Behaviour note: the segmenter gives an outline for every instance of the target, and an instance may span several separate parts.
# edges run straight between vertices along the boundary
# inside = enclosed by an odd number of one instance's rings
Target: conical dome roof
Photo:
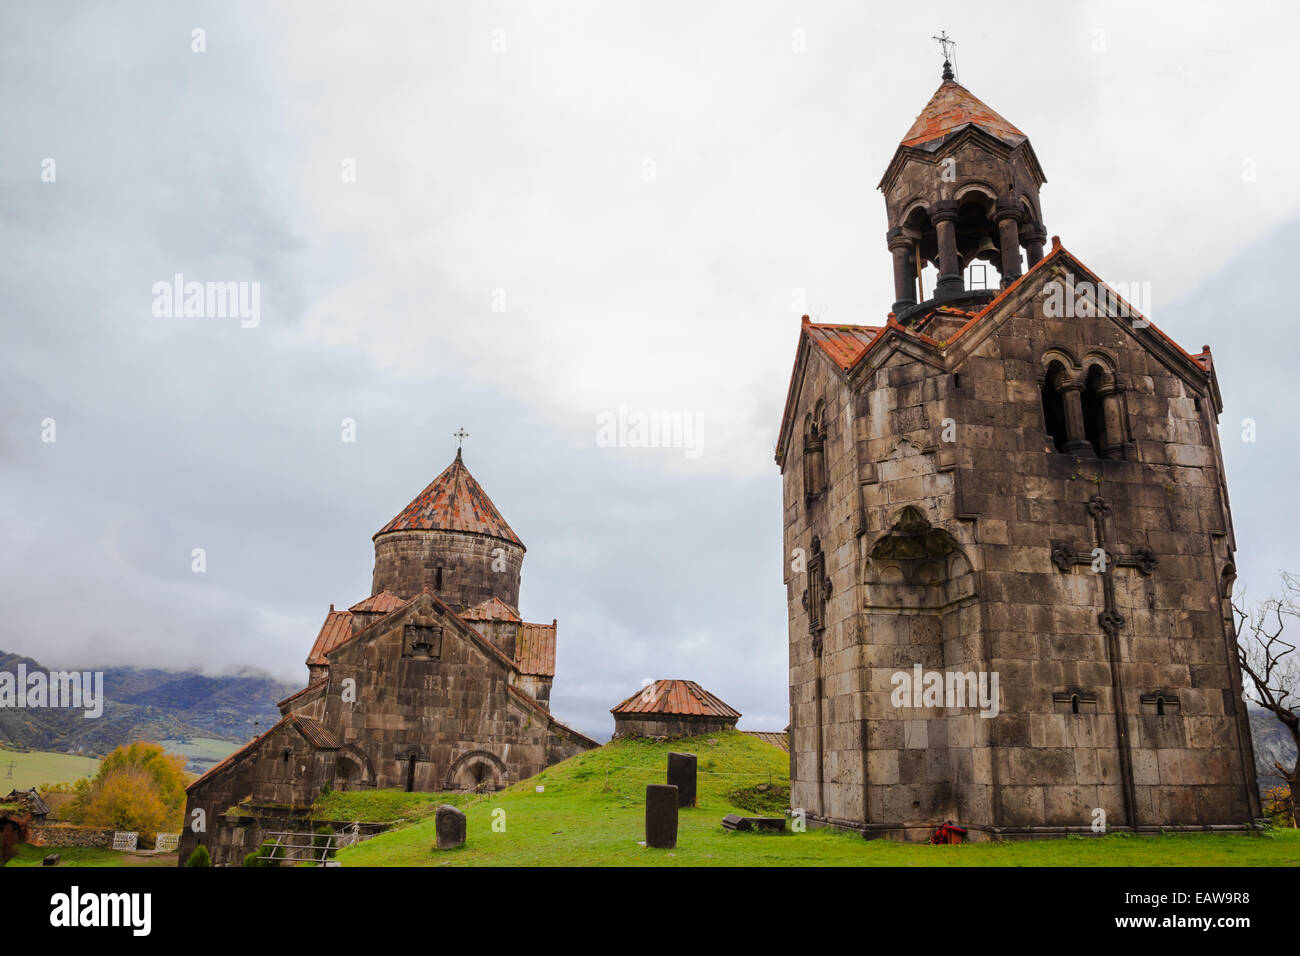
[[[939,140],[966,126],[976,126],[1011,146],[1016,146],[1028,139],[1023,133],[955,81],[946,79],[931,98],[901,142],[900,146],[917,147]]]
[[[395,517],[378,532],[375,537],[389,532],[409,530],[449,531],[484,535],[499,538],[523,546],[491,500],[463,463],[459,449],[455,460]]]

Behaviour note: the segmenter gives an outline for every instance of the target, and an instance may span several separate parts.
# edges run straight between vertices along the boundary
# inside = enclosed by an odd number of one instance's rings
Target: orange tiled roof
[[[428,530],[455,531],[497,537],[522,546],[520,541],[487,495],[465,466],[459,450],[453,463],[446,469],[396,516],[375,535],[401,530]]]
[[[351,622],[352,616],[351,611],[335,611],[332,605],[307,659],[307,665],[319,665],[327,663],[326,657],[328,653],[348,639],[353,633]]]
[[[340,745],[336,737],[315,719],[305,716],[294,714],[292,719],[295,726],[309,743],[317,750],[340,750]]]
[[[349,610],[353,612],[387,613],[400,606],[405,602],[390,590],[385,590],[376,595],[371,596],[352,606]]]
[[[480,621],[495,621],[520,622],[521,618],[516,610],[498,598],[494,597],[461,613],[460,617],[465,620]]]
[[[661,679],[634,694],[610,710],[615,714],[672,714],[740,718],[740,713],[693,681]]]
[[[966,126],[976,126],[1012,146],[1018,145],[1028,139],[1023,133],[959,84],[950,80],[942,83],[904,137],[900,145],[914,147],[938,140]]]
[[[556,643],[556,622],[550,625],[526,623],[520,625],[516,646],[515,665],[522,674],[554,677],[555,671]]]
[[[846,370],[853,367],[883,330],[879,327],[848,325],[832,325],[812,324],[805,316],[804,326],[810,339],[822,348],[827,354],[841,369]]]

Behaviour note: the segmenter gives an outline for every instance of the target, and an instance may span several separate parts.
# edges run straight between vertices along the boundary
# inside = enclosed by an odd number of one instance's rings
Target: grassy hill
[[[731,833],[720,827],[721,818],[728,812],[777,814],[788,802],[788,756],[775,747],[737,732],[658,743],[642,740],[620,740],[553,766],[539,775],[496,794],[477,796],[366,791],[328,794],[317,807],[318,816],[341,819],[398,821],[398,828],[339,853],[343,866],[872,866],[1187,866],[1300,865],[1300,831],[1278,831],[1265,835],[1174,834],[1147,838],[1121,835],[1045,841],[971,844],[955,847],[902,844],[824,829],[782,834]],[[699,756],[699,806],[680,811],[678,848],[671,851],[644,849],[644,785],[664,782],[667,754],[672,750],[694,752]],[[433,812],[440,802],[456,802],[468,815],[468,843],[456,851],[436,852]],[[504,831],[493,831],[493,821],[504,822]]]
[[[6,794],[15,789],[22,790],[45,784],[72,782],[82,777],[93,775],[98,768],[99,760],[85,756],[36,751],[18,752],[0,749],[0,795]]]

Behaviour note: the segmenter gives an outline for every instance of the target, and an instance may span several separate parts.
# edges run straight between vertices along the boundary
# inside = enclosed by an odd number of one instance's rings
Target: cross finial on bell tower
[[[952,66],[953,53],[956,45],[955,41],[948,37],[945,31],[941,31],[940,35],[932,36],[932,39],[940,43],[944,58],[942,78],[946,81],[953,81],[955,78]]]
[[[458,439],[457,459],[461,459],[463,439],[471,436],[462,426],[452,435]]]

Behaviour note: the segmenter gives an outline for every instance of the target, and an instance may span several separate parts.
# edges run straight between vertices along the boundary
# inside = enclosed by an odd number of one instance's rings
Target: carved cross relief
[[[825,572],[825,557],[818,535],[812,538],[811,553],[807,568],[808,586],[802,596],[802,606],[808,611],[810,632],[812,636],[814,654],[820,656],[822,652],[824,631],[826,627],[825,605],[833,587]]]
[[[1122,553],[1111,550],[1113,536],[1113,516],[1110,503],[1102,495],[1095,495],[1086,506],[1094,524],[1095,546],[1091,551],[1074,550],[1064,541],[1052,541],[1051,560],[1061,572],[1068,573],[1075,564],[1090,565],[1103,579],[1103,610],[1098,617],[1098,623],[1110,638],[1116,636],[1126,623],[1116,606],[1113,569],[1117,567],[1135,567],[1145,576],[1152,576],[1157,565],[1156,555],[1148,547],[1141,547],[1130,553]]]
[[[1156,555],[1148,548],[1142,547],[1129,554],[1112,551],[1114,536],[1112,507],[1105,497],[1098,493],[1088,503],[1087,508],[1094,525],[1095,548],[1091,551],[1075,551],[1066,542],[1056,541],[1052,543],[1051,559],[1061,573],[1068,573],[1077,564],[1088,564],[1103,580],[1103,609],[1098,616],[1098,623],[1105,634],[1115,705],[1117,742],[1120,755],[1120,771],[1126,823],[1130,826],[1136,826],[1136,799],[1125,695],[1120,657],[1119,634],[1126,622],[1117,605],[1115,596],[1114,567],[1135,567],[1145,576],[1153,575],[1157,565]]]

